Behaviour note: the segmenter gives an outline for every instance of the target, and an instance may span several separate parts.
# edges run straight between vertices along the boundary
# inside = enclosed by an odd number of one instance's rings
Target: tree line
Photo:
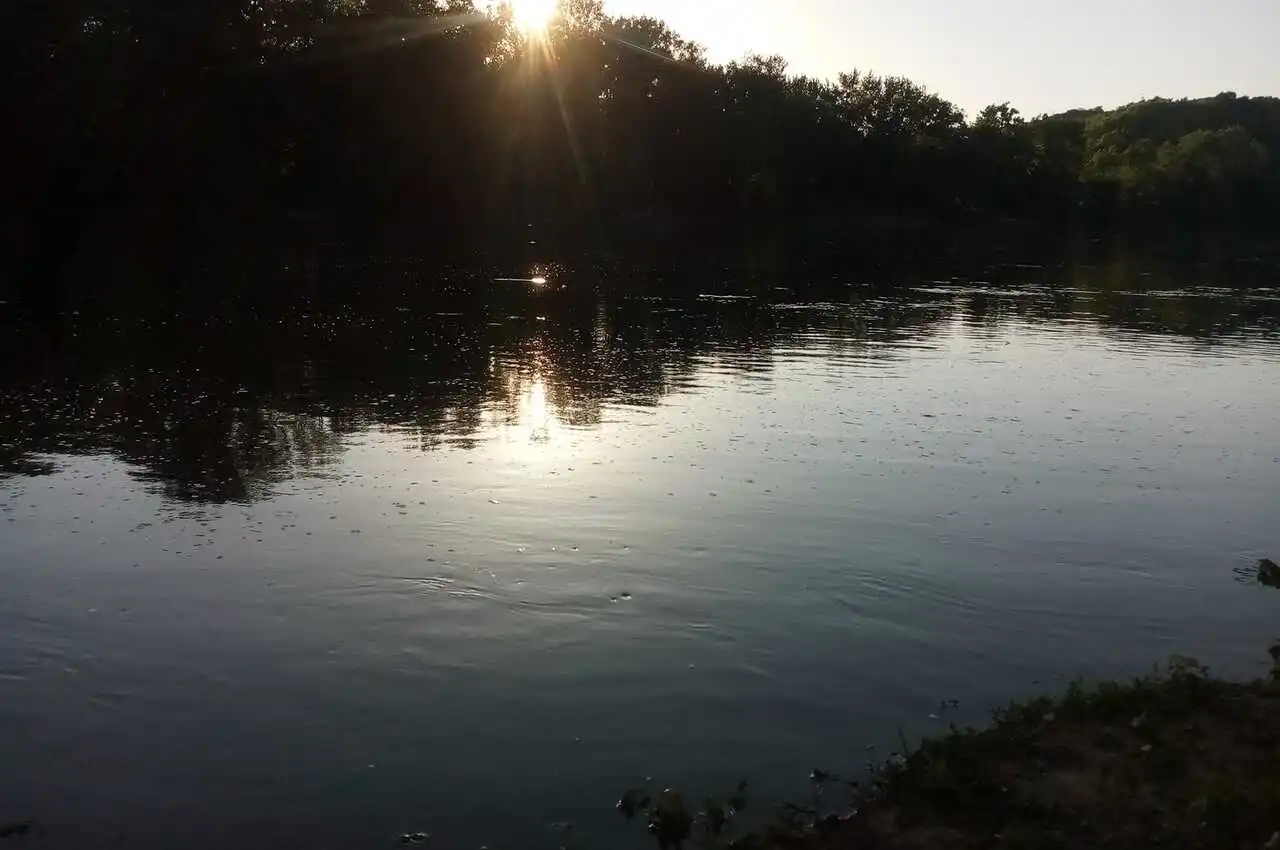
[[[4,238],[46,255],[88,228],[128,213],[140,226],[202,225],[253,210],[290,211],[372,228],[396,220],[430,220],[439,233],[498,222],[587,221],[607,226],[640,218],[799,215],[990,216],[1108,222],[1127,217],[1238,221],[1280,211],[1280,99],[1226,94],[1199,100],[1150,99],[1114,110],[1081,110],[1027,119],[1008,103],[993,104],[969,119],[957,105],[908,79],[854,70],[829,80],[790,73],[782,56],[751,56],[722,65],[654,17],[609,17],[599,0],[564,0],[545,37],[525,37],[502,5],[481,8],[468,0],[12,0],[0,14],[0,72],[6,83],[2,176],[21,223]]]

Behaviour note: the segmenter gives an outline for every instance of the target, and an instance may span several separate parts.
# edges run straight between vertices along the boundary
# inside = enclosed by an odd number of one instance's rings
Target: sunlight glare
[[[540,36],[545,34],[557,10],[559,0],[510,0],[514,23],[526,34],[532,36]]]
[[[554,418],[548,400],[546,383],[539,374],[533,380],[520,404],[520,417],[521,425],[529,430],[529,442],[533,444],[544,444],[549,442],[551,428]]]

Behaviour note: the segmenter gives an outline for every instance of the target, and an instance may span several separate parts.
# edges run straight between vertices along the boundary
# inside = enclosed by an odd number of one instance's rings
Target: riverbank
[[[1072,684],[1064,694],[1017,703],[997,713],[993,724],[985,730],[958,730],[922,743],[906,756],[894,754],[868,782],[850,782],[815,772],[815,805],[783,807],[774,825],[742,838],[730,838],[733,798],[691,818],[684,815],[682,798],[668,791],[649,800],[631,795],[618,805],[625,815],[643,809],[658,844],[664,847],[696,846],[786,850],[968,850],[972,848],[1195,848],[1199,850],[1280,849],[1280,645],[1271,650],[1277,668],[1270,676],[1246,683],[1217,679],[1192,659],[1174,658],[1166,671],[1126,683]],[[848,815],[820,817],[823,797],[831,804],[840,793],[849,794]]]
[[[1242,684],[1216,679],[1192,660],[1177,659],[1166,674],[1126,683],[1103,683],[1091,689],[1074,684],[1065,695],[1017,704],[997,714],[993,727],[983,731],[958,732],[924,743],[900,764],[890,764],[851,817],[824,823],[800,842],[780,841],[760,845],[824,848],[1129,847],[1230,848],[1280,846],[1280,784],[1280,688],[1274,676]]]
[[[969,850],[973,848],[1172,848],[1277,850],[1280,846],[1280,642],[1271,648],[1272,672],[1247,683],[1216,678],[1194,659],[1174,656],[1165,670],[1127,682],[1074,683],[1062,694],[1018,702],[996,712],[990,728],[957,730],[892,756],[866,780],[850,781],[815,770],[813,804],[784,807],[773,824],[743,838],[732,838],[733,820],[745,803],[745,787],[693,817],[685,813],[683,798],[671,791],[651,796],[632,790],[618,805],[624,816],[643,814],[660,847],[700,846],[785,850]],[[1240,578],[1269,587],[1280,587],[1280,567],[1265,558]],[[844,810],[848,815],[824,815],[824,809]]]

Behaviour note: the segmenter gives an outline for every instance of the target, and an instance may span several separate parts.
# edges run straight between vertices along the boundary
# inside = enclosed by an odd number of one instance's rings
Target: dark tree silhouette
[[[1009,103],[989,106],[968,122],[958,106],[906,79],[853,70],[829,81],[791,74],[781,56],[752,56],[720,66],[656,18],[610,18],[599,0],[564,0],[547,33],[528,38],[501,5],[480,9],[467,0],[68,0],[59,3],[13,0],[0,13],[0,65],[7,132],[0,143],[7,221],[0,246],[26,299],[53,298],[52,280],[84,277],[76,258],[91,248],[148,252],[159,266],[182,268],[199,243],[217,250],[292,239],[319,242],[365,233],[400,233],[417,243],[537,225],[580,236],[704,220],[727,222],[794,216],[934,220],[979,216],[1110,224],[1127,220],[1264,221],[1280,210],[1280,100],[1224,94],[1203,100],[1149,100],[1112,111],[1090,110],[1024,120]]]

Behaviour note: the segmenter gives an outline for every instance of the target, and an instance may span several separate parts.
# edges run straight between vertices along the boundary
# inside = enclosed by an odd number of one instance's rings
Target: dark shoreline
[[[1173,655],[1165,669],[1130,681],[1072,682],[1063,693],[1016,701],[997,711],[987,729],[956,729],[893,754],[868,776],[852,781],[815,770],[811,805],[784,805],[773,824],[735,839],[732,821],[746,802],[745,783],[724,801],[709,801],[706,809],[693,815],[678,792],[631,790],[617,805],[628,821],[640,817],[663,850],[687,846],[765,850],[968,850],[997,847],[1042,850],[1077,848],[1178,848],[1206,850],[1280,847],[1280,642],[1269,649],[1273,669],[1267,676],[1240,683],[1215,677],[1195,659]],[[1267,587],[1280,588],[1280,566],[1266,558],[1238,578]],[[824,814],[833,805],[847,814]]]
[[[772,824],[735,839],[733,796],[693,815],[678,792],[630,792],[618,805],[623,814],[639,815],[660,848],[698,847],[755,850],[968,850],[972,848],[1232,848],[1275,848],[1280,840],[1280,650],[1275,649],[1276,667],[1268,677],[1240,683],[1214,678],[1193,659],[1175,657],[1164,672],[1126,682],[1072,683],[1065,693],[1018,702],[996,712],[992,726],[982,730],[954,728],[942,737],[925,740],[907,754],[894,754],[868,779],[852,782],[815,770],[813,804],[783,806]],[[823,797],[836,806],[845,798],[844,815],[822,815]]]

